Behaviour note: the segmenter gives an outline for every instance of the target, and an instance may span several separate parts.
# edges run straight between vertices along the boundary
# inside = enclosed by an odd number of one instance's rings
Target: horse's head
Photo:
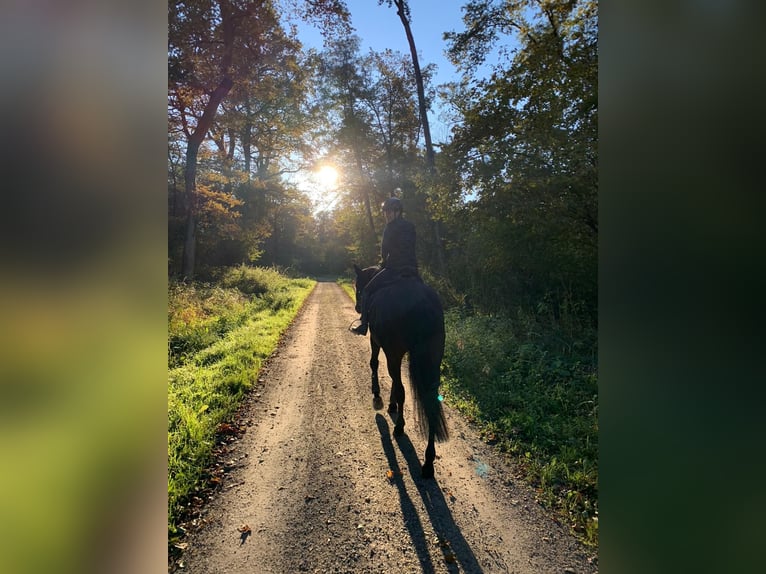
[[[363,269],[354,264],[354,268],[356,275],[355,283],[356,301],[355,308],[356,312],[361,313],[361,301],[362,291],[372,278],[381,268],[377,266],[369,267]]]

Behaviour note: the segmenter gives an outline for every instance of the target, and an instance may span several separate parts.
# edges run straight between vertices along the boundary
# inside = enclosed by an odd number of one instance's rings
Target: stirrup
[[[363,324],[365,323],[359,323],[361,324],[355,327],[350,327],[349,330],[353,333],[359,335],[366,335],[368,330],[367,325]]]

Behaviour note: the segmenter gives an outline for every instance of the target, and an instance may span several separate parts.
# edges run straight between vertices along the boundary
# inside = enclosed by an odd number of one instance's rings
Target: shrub
[[[225,288],[233,288],[238,290],[242,293],[250,295],[260,295],[268,293],[272,293],[281,289],[285,289],[289,284],[289,279],[279,273],[277,270],[269,268],[251,267],[244,265],[226,269],[222,274],[220,280],[220,285]]]

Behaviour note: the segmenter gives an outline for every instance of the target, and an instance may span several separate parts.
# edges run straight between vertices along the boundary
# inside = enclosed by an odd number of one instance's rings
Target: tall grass
[[[231,420],[244,395],[257,379],[262,363],[275,349],[281,334],[291,321],[314,286],[316,281],[305,279],[290,279],[270,269],[240,267],[225,272],[217,285],[179,284],[171,286],[169,294],[168,342],[169,379],[168,384],[168,515],[169,535],[172,540],[177,533],[178,521],[191,496],[203,485],[205,469],[211,461],[217,430],[220,424]]]
[[[447,340],[443,368],[443,394],[447,403],[455,406],[480,427],[484,438],[515,457],[531,483],[537,487],[539,501],[560,514],[587,544],[596,545],[598,540],[598,408],[596,345],[596,330],[586,328],[574,329],[565,321],[550,321],[537,314],[519,312],[515,317],[478,315],[452,310],[446,313]]]
[[[242,266],[225,270],[216,284],[170,284],[168,302],[168,362],[170,368],[178,367],[199,352],[225,337],[229,332],[242,326],[255,314],[264,310],[276,311],[284,307],[291,307],[294,302],[294,289],[309,285],[308,279],[290,279],[273,269]]]

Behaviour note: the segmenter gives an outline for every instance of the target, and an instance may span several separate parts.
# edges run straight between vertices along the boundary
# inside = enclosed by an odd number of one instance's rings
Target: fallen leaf
[[[386,473],[387,478],[390,480],[394,478],[394,471],[390,470],[389,469]]]
[[[237,430],[234,426],[228,423],[220,423],[217,428],[216,431],[221,434],[236,434]]]

